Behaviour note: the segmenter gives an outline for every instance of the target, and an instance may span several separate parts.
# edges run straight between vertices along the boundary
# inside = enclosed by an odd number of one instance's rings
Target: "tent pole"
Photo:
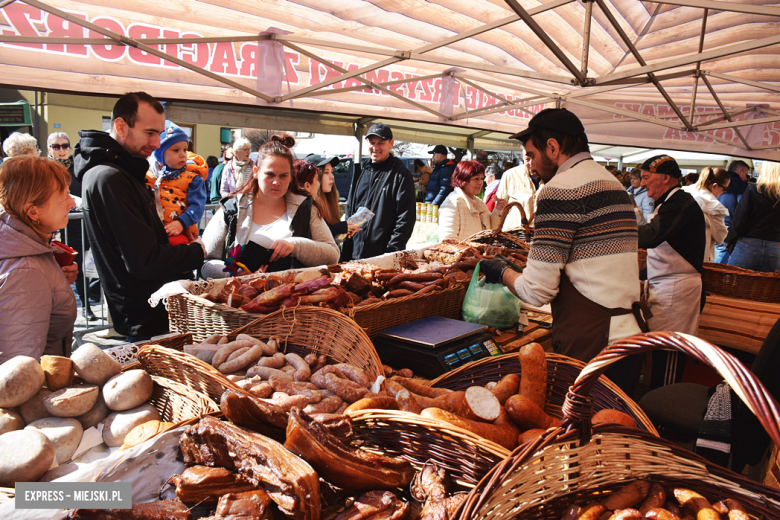
[[[689,112],[689,116],[692,123],[695,121],[695,105],[699,80],[699,77],[701,69],[701,62],[697,62],[693,76],[694,80],[692,91],[691,103]],[[708,9],[705,9],[703,14],[702,25],[698,49],[700,55],[703,51],[703,45],[706,32],[706,26],[708,14]]]
[[[729,123],[733,122],[733,119],[726,109],[709,81],[705,75],[701,77],[705,84],[726,118]],[[741,132],[738,128],[734,127],[733,129],[740,139],[747,150],[751,150],[751,148],[744,137]],[[702,129],[702,130],[706,130],[706,127]]]
[[[592,16],[593,0],[585,0],[585,8],[586,10],[584,20],[584,24],[582,46],[581,73],[587,77],[588,69],[589,49],[590,45],[591,25]]]
[[[745,79],[733,76],[710,71],[704,71],[701,73],[713,77],[727,81],[734,82],[762,89],[776,92],[780,92],[780,87],[760,82]]]

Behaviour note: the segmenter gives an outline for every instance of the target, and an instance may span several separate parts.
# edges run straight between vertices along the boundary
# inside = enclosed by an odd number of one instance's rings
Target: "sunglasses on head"
[[[54,150],[58,150],[62,149],[63,150],[67,150],[70,148],[70,144],[66,143],[66,144],[59,145],[61,144],[53,144],[49,146]]]

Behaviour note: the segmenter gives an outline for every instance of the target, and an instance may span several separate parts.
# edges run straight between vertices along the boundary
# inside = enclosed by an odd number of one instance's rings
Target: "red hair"
[[[463,188],[471,179],[473,177],[480,174],[484,174],[485,170],[484,166],[480,163],[476,161],[460,161],[457,165],[451,179],[451,186],[454,188]]]
[[[296,160],[293,165],[295,181],[297,182],[298,187],[305,190],[305,183],[313,184],[314,177],[317,175],[317,167],[308,161],[300,160]]]

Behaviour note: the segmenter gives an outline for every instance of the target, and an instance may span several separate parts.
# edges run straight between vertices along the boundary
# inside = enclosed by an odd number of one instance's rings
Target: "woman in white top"
[[[490,212],[485,203],[476,196],[481,192],[485,176],[483,165],[476,161],[462,161],[457,165],[452,177],[451,183],[454,189],[448,196],[439,208],[439,224],[438,237],[440,241],[447,239],[463,240],[478,232],[488,229],[494,229],[499,223],[501,213],[507,201],[499,199],[494,210]]]
[[[275,136],[260,149],[252,177],[223,204],[209,223],[203,236],[207,259],[202,269],[202,275],[206,278],[223,278],[232,274],[237,275],[248,274],[235,266],[244,246],[251,242],[272,251],[267,265],[261,266],[259,270],[269,272],[294,268],[332,264],[338,262],[339,250],[326,224],[311,199],[293,180],[293,156],[291,150],[295,143],[294,137],[287,135]],[[229,245],[225,252],[226,241]]]
[[[682,189],[692,195],[699,205],[705,217],[705,230],[706,236],[704,262],[714,262],[716,244],[722,244],[729,230],[725,224],[725,217],[729,214],[728,209],[718,201],[718,197],[727,191],[730,181],[730,174],[722,168],[705,167],[702,171],[696,184],[683,187]]]

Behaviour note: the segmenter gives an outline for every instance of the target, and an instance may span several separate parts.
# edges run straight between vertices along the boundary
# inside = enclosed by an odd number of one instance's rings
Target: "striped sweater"
[[[637,253],[637,225],[630,199],[622,185],[605,169],[592,160],[589,154],[583,153],[572,157],[560,167],[557,174],[538,192],[534,239],[523,275],[516,280],[515,288],[522,301],[534,306],[540,306],[551,302],[557,294],[560,281],[560,273],[563,269],[574,286],[583,296],[607,308],[630,308],[632,303],[639,300],[639,283]],[[610,325],[609,342],[640,332],[633,315],[612,317]]]

